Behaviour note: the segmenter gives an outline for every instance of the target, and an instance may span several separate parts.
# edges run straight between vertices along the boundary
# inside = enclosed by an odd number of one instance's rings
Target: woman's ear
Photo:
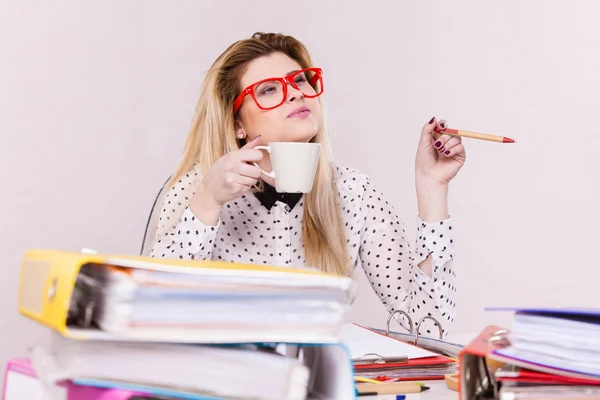
[[[240,140],[245,139],[247,135],[246,134],[238,118],[236,118],[234,122],[234,126],[236,139]]]

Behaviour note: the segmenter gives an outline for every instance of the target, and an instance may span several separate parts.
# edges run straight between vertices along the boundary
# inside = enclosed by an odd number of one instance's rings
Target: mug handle
[[[273,179],[275,179],[275,171],[267,172],[261,169],[255,161],[253,164],[260,169],[263,174]],[[264,150],[271,154],[271,148],[268,146],[261,146],[263,145],[254,147],[254,149],[260,150]]]

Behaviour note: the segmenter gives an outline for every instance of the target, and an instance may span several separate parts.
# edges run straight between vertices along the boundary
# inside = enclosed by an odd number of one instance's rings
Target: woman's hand
[[[259,135],[240,149],[226,154],[217,160],[205,173],[196,192],[190,201],[190,209],[204,224],[213,225],[218,221],[221,208],[227,202],[241,196],[252,188],[257,182],[261,175],[261,169],[249,163],[260,161],[263,156],[262,152],[253,148],[262,143]]]
[[[423,126],[416,156],[415,167],[415,174],[419,216],[426,222],[436,221],[448,218],[447,192],[449,182],[453,179],[464,164],[466,157],[466,153],[461,141],[461,137],[447,134],[439,134],[433,131],[438,125],[441,130],[447,127],[446,122],[442,120],[438,123],[434,117],[428,123]]]
[[[426,124],[422,127],[421,138],[417,150],[415,172],[416,174],[417,186],[442,185],[447,185],[453,179],[464,164],[466,159],[466,153],[460,137],[455,135],[441,134],[434,132],[436,125],[441,131],[447,127],[446,121],[442,120],[438,123],[434,117]]]

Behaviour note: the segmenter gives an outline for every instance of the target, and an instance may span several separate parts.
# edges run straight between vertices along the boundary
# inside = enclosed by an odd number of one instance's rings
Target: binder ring
[[[357,359],[357,361],[361,361],[360,360],[365,358],[370,355],[380,357],[372,362],[375,364],[384,364],[385,362],[385,357],[384,357],[377,353],[367,353]]]
[[[499,329],[492,334],[495,336],[504,336],[508,334],[509,332],[509,330],[507,329]]]
[[[502,329],[495,331],[488,339],[488,343],[492,344],[496,344],[502,346],[506,346],[510,345],[510,342],[507,336],[507,334],[510,332],[506,329]]]
[[[417,326],[415,336],[415,346],[418,346],[419,334],[419,328],[423,321],[427,319],[430,319],[434,321],[439,330],[439,340],[443,340],[443,330],[438,320],[431,316],[425,316],[421,318],[417,324]]]
[[[389,314],[386,325],[386,335],[389,336],[390,330],[390,323],[394,315],[397,313],[403,314],[408,320],[410,329],[409,328],[409,333],[413,335],[413,321],[412,319],[405,311],[401,310],[396,310]]]

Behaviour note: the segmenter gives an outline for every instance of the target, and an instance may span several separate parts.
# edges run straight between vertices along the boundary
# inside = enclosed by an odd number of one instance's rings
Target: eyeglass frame
[[[321,68],[314,68],[304,68],[284,77],[277,77],[264,79],[254,83],[245,88],[237,97],[234,102],[233,109],[234,116],[238,112],[246,96],[250,95],[258,107],[264,111],[273,109],[279,107],[285,102],[287,97],[288,85],[291,84],[294,88],[302,93],[304,97],[311,98],[318,97],[323,93],[324,89],[322,76],[323,72]],[[278,81],[282,83],[283,91],[282,101],[275,106],[265,108],[261,106],[255,96],[254,89],[257,86],[268,81]],[[321,89],[320,93],[313,95],[307,95],[300,89],[293,78],[299,74],[309,71],[316,73],[310,80],[309,83],[313,88],[317,81],[320,81]]]

